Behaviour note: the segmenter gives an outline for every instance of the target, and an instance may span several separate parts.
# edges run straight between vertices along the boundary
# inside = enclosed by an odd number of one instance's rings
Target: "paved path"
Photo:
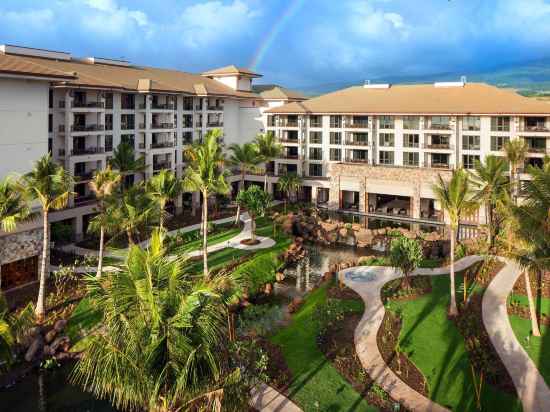
[[[485,291],[482,302],[482,313],[484,325],[495,348],[513,381],[525,412],[537,412],[550,411],[550,390],[534,363],[518,341],[511,327],[507,311],[507,298],[521,273],[521,269],[517,263],[506,259],[501,259],[507,264],[493,279]]]
[[[255,409],[261,412],[303,412],[300,408],[290,400],[273,388],[263,383],[261,383],[251,391],[251,398],[249,404]]]
[[[386,364],[379,350],[377,342],[377,334],[385,314],[385,309],[381,299],[381,288],[389,281],[401,277],[402,273],[398,269],[391,267],[382,267],[362,266],[342,270],[339,274],[339,278],[348,286],[357,292],[365,302],[365,311],[362,318],[355,331],[354,339],[357,353],[362,365],[374,381],[378,384],[394,399],[411,411],[422,411],[443,412],[448,410],[422,395],[403,382]],[[456,271],[461,270],[482,259],[476,256],[469,256],[455,262]],[[449,273],[448,268],[438,268],[434,269],[418,269],[412,275],[437,275]]]

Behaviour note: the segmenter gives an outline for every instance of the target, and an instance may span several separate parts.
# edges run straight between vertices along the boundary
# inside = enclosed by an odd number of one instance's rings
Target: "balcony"
[[[216,105],[212,106],[210,105],[206,108],[210,111],[223,111],[224,109],[224,107],[219,105]]]
[[[103,109],[105,106],[104,102],[96,101],[98,102],[89,102],[73,101],[71,105],[72,108],[94,108]]]
[[[80,183],[81,182],[84,181],[91,180],[96,172],[96,170],[91,170],[93,171],[83,172],[76,172],[74,173],[74,177],[78,179]]]
[[[191,138],[183,138],[182,140],[182,144],[185,145],[191,145],[193,143],[193,139]]]
[[[346,145],[361,146],[368,146],[369,144],[370,143],[366,140],[362,140],[348,139],[345,143]]]
[[[114,130],[113,129],[113,124],[111,123],[106,123],[105,128],[105,130],[110,131]]]
[[[214,122],[209,122],[207,123],[207,127],[223,127],[224,124],[223,121],[216,121]]]
[[[299,139],[297,138],[280,138],[278,139],[280,143],[284,143],[299,144]]]
[[[106,126],[97,124],[93,125],[83,125],[73,124],[71,127],[71,131],[74,132],[85,132],[104,131]]]
[[[167,169],[171,169],[172,167],[172,165],[170,161],[165,161],[163,162],[157,162],[153,163],[153,170],[158,171],[158,170]]]
[[[427,166],[427,167],[435,169],[446,169],[448,170],[453,168],[453,165],[450,163],[432,163]]]
[[[297,160],[299,159],[299,155],[297,154],[282,153],[281,158],[286,159]]]
[[[439,150],[452,150],[454,146],[449,143],[424,143],[423,146],[424,149]]]
[[[347,157],[345,160],[346,163],[355,163],[368,164],[369,162],[370,161],[366,158],[359,158]]]
[[[90,147],[86,148],[73,148],[71,151],[71,155],[74,156],[87,155],[100,154],[105,153],[105,148],[101,147]]]
[[[527,150],[529,153],[546,154],[547,148],[546,150],[546,146],[537,146],[527,145]]]
[[[75,206],[82,206],[95,203],[97,201],[96,197],[92,194],[88,195],[76,195],[74,200]]]
[[[150,128],[153,129],[171,129],[175,128],[175,127],[174,123],[170,123],[166,122],[167,123],[152,123]]]
[[[152,103],[151,105],[151,109],[154,110],[176,110],[176,104],[174,103],[166,103],[162,104],[158,103]]]
[[[121,126],[121,130],[131,130],[135,129],[135,124],[133,123],[122,123]]]
[[[298,127],[298,122],[297,120],[293,121],[289,120],[290,121],[285,121],[281,122],[281,127]]]
[[[429,123],[431,124],[427,124],[426,129],[429,130],[441,130],[450,131],[451,129],[451,125],[447,123]]]
[[[135,104],[131,103],[124,103],[124,101],[121,105],[121,109],[124,110],[135,110]]]
[[[150,145],[150,149],[169,148],[173,148],[175,145],[173,141],[162,141],[164,142],[159,142],[153,143]]]

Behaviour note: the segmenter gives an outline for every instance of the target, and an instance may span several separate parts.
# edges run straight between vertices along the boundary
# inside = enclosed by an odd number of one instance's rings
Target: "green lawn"
[[[550,298],[538,297],[535,300],[537,313],[545,315],[550,317]],[[528,308],[528,301],[527,296],[520,294],[512,293],[509,298],[509,301],[517,302],[522,306]]]
[[[468,355],[466,351],[463,337],[452,321],[448,320],[447,313],[449,302],[449,278],[445,276],[436,276],[431,279],[432,285],[432,292],[414,300],[389,303],[391,310],[399,310],[403,319],[403,326],[399,338],[401,349],[422,372],[428,382],[430,398],[442,405],[457,411],[476,411],[475,394]],[[482,392],[482,410],[515,411],[520,411],[521,407],[516,397],[504,393],[489,385],[484,384]],[[457,278],[457,290],[463,281],[460,274]]]
[[[326,285],[310,293],[302,307],[294,316],[291,324],[277,333],[271,340],[281,346],[286,361],[293,375],[293,379],[288,391],[292,400],[301,406],[305,412],[312,411],[376,411],[377,409],[369,405],[338,372],[325,357],[316,344],[316,338],[318,331],[318,327],[311,317],[317,305],[323,303],[326,299]],[[355,310],[362,310],[360,305],[355,304]]]
[[[208,236],[208,245],[211,246],[224,242],[236,236],[242,231],[241,227],[230,226],[222,229],[218,232]],[[187,253],[196,250],[200,249],[202,246],[202,237],[197,239],[187,242],[183,246],[174,248],[178,253]],[[197,234],[199,233],[199,229],[191,232],[186,233],[186,235]]]
[[[518,340],[537,366],[541,374],[544,378],[547,384],[550,384],[550,356],[547,355],[550,348],[550,328],[543,325],[539,325],[541,333],[541,337],[535,337],[531,335],[531,323],[529,319],[521,318],[515,315],[508,316],[509,317],[512,328]]]

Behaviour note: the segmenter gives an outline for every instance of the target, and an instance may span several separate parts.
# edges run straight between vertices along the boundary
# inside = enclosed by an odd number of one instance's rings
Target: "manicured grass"
[[[512,328],[518,340],[536,365],[547,384],[550,384],[550,356],[547,355],[550,348],[550,328],[544,325],[539,325],[541,337],[536,337],[531,335],[531,323],[529,319],[521,318],[515,315],[508,316],[509,317]]]
[[[449,276],[436,276],[431,279],[432,285],[432,292],[413,300],[389,303],[390,310],[399,311],[403,320],[403,324],[399,339],[401,349],[422,372],[426,378],[431,399],[440,404],[456,411],[476,411],[475,394],[470,365],[463,338],[453,322],[446,317],[449,303]],[[516,397],[500,391],[484,382],[482,390],[482,410],[515,411],[520,411],[521,407]],[[461,287],[462,277],[457,275],[457,289]],[[456,297],[460,299],[458,292]]]
[[[376,411],[377,409],[369,405],[336,370],[325,357],[316,344],[318,329],[316,322],[312,321],[312,316],[317,305],[322,304],[327,298],[326,285],[311,293],[302,307],[293,317],[291,324],[272,337],[272,341],[281,346],[286,362],[292,373],[293,378],[288,390],[290,397],[306,411]],[[359,302],[349,304],[355,309],[362,310]]]
[[[218,232],[208,236],[208,245],[211,246],[224,242],[236,236],[242,231],[241,227],[230,226],[230,227],[225,228]],[[187,242],[182,246],[177,246],[173,249],[179,253],[187,253],[196,250],[200,249],[202,246],[202,237],[201,237],[194,240]],[[191,232],[186,233],[185,235],[190,236],[193,234],[197,234],[201,231],[196,230]]]
[[[541,314],[546,316],[550,316],[550,299],[543,297],[535,297],[535,303],[536,309],[538,314]],[[528,308],[528,301],[527,296],[520,294],[512,293],[509,298],[509,301],[516,302],[525,307]]]

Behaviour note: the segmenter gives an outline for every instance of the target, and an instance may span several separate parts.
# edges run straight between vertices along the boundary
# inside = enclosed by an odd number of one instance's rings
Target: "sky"
[[[135,64],[174,68],[195,73],[230,64],[250,68],[264,75],[263,82],[301,88],[346,81],[352,82],[395,76],[435,75],[450,72],[468,73],[550,57],[550,0],[231,0],[0,0],[0,44],[6,43],[71,52],[75,56],[89,56],[123,58]]]

